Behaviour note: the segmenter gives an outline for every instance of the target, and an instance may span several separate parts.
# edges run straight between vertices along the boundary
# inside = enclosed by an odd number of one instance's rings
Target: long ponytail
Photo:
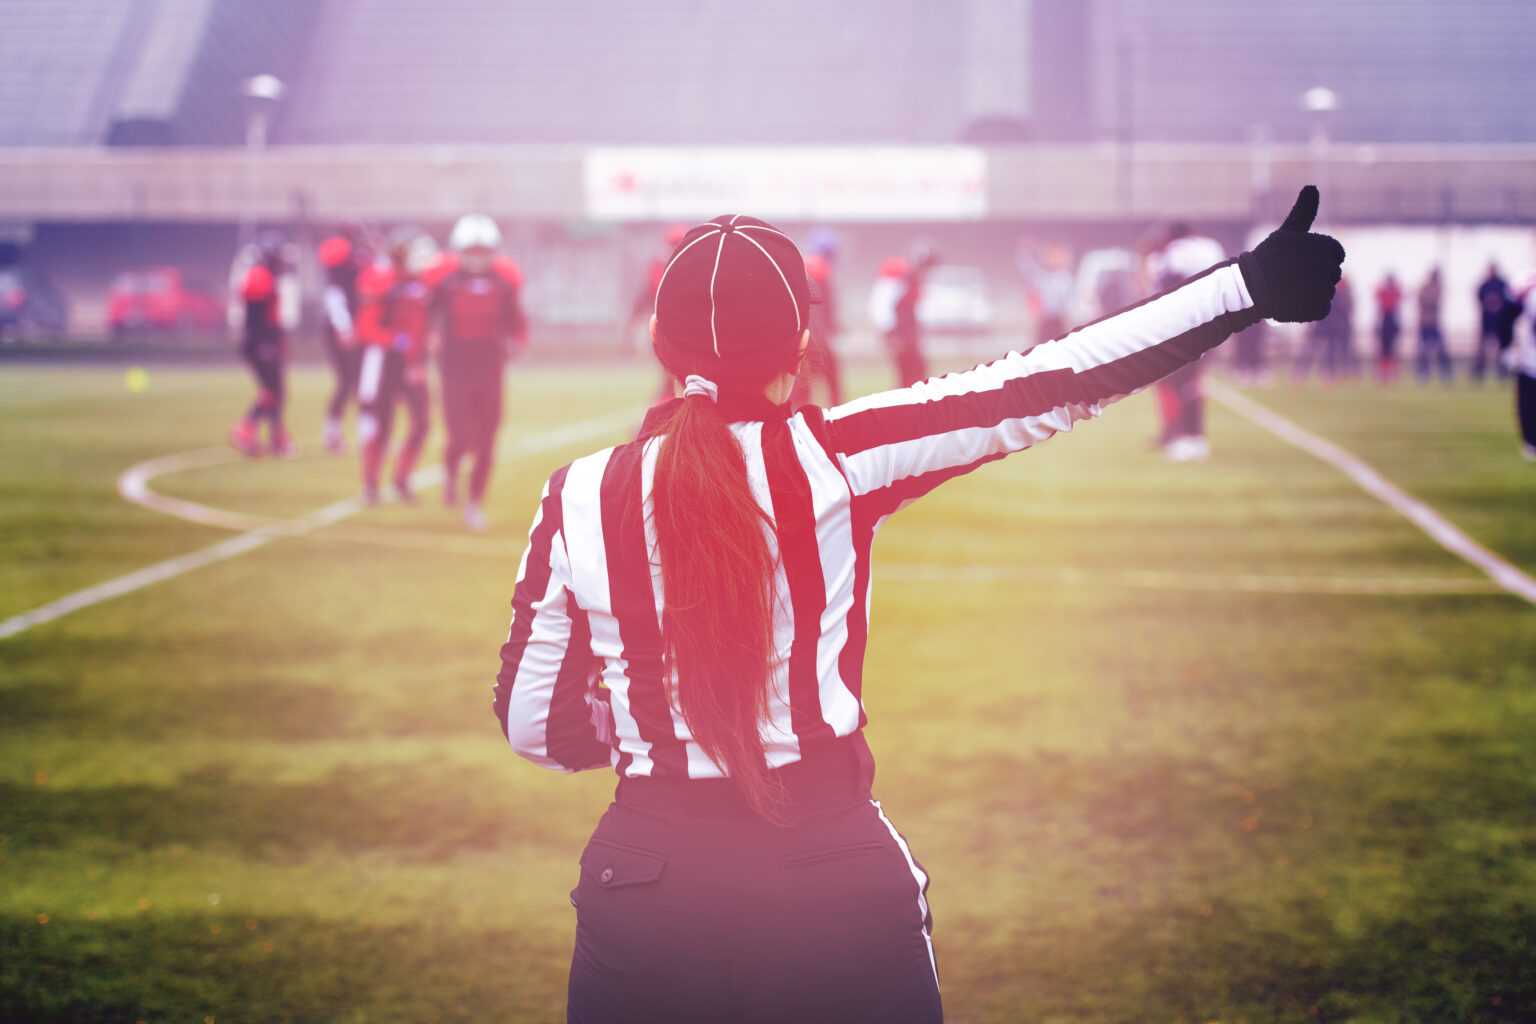
[[[661,632],[664,668],[677,682],[677,707],[694,738],[713,761],[736,781],[751,807],[762,816],[774,819],[776,801],[759,730],[767,714],[767,682],[773,654],[772,581],[775,561],[764,530],[771,523],[751,495],[743,450],[712,402],[696,398],[682,401],[666,428],[657,456],[652,495],[664,598]]]
[[[676,705],[695,740],[716,765],[735,781],[752,809],[769,821],[782,822],[782,792],[769,772],[760,731],[768,711],[768,685],[774,658],[774,552],[768,539],[774,524],[752,495],[743,448],[713,401],[703,396],[684,398],[663,425],[651,492],[663,591],[661,638],[664,669],[677,681]],[[658,352],[675,376],[682,377],[672,365],[664,340],[658,337]]]

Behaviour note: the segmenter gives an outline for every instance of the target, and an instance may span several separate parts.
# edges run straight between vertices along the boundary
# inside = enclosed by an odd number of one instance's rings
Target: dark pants
[[[1416,374],[1421,381],[1428,381],[1433,367],[1444,381],[1450,381],[1453,376],[1452,364],[1447,351],[1442,331],[1437,323],[1420,324],[1419,333],[1419,340],[1415,363]]]
[[[426,381],[414,382],[410,381],[404,354],[393,349],[370,348],[364,355],[359,388],[360,415],[358,433],[362,448],[362,475],[365,483],[376,487],[391,436],[396,403],[403,398],[409,417],[409,426],[395,465],[394,478],[397,484],[409,479],[429,429],[429,397]]]
[[[342,417],[349,401],[355,397],[363,346],[359,344],[343,345],[332,328],[327,325],[322,332],[327,356],[333,370],[335,382],[327,408],[328,419],[337,420]]]
[[[577,911],[576,939],[569,984],[567,1020],[576,1024],[667,1022],[753,1022],[929,1024],[943,1020],[925,896],[927,877],[864,786],[834,772],[818,780],[812,771],[791,782],[793,825],[779,827],[751,814],[728,780],[624,780],[582,855],[579,883],[570,896]]]
[[[494,462],[494,446],[502,415],[504,361],[499,343],[474,345],[450,343],[443,351],[440,366],[442,382],[442,403],[447,435],[444,460],[450,490],[455,490],[461,461],[467,454],[472,460],[469,484],[469,499],[477,504],[482,501]]]
[[[1516,399],[1517,417],[1522,439],[1525,444],[1536,446],[1536,378],[1521,372],[1516,372]]]
[[[1471,368],[1471,376],[1476,380],[1481,380],[1486,371],[1489,349],[1493,349],[1493,361],[1497,375],[1502,378],[1508,374],[1501,358],[1512,343],[1513,337],[1512,324],[1508,327],[1500,320],[1492,322],[1485,320],[1482,325],[1477,342]]]
[[[258,395],[246,417],[252,421],[263,418],[268,419],[274,432],[281,429],[285,394],[285,347],[281,335],[263,334],[256,336],[247,336],[242,345],[241,354],[250,367],[258,385]]]

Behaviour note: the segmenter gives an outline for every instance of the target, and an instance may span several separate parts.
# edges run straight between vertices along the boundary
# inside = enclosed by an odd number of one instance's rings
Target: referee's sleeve
[[[943,481],[1072,428],[1075,421],[1099,415],[1107,404],[1134,393],[1199,357],[1233,333],[1258,321],[1253,302],[1235,260],[1220,263],[1164,292],[1022,354],[1014,352],[995,362],[871,396],[828,410],[824,419],[832,453],[839,461],[855,497],[868,497],[888,512],[926,493]]]
[[[494,689],[493,707],[512,750],[540,766],[568,772],[607,766],[611,763],[611,719],[605,693],[599,686],[599,664],[592,652],[588,618],[574,601],[562,528],[561,497],[565,469],[549,480],[533,525],[513,593],[513,615],[507,639],[501,649],[501,666]]]

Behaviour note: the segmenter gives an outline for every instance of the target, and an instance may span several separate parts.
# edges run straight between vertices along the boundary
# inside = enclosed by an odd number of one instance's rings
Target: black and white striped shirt
[[[871,550],[877,532],[890,515],[945,481],[1044,440],[1156,381],[1258,319],[1235,260],[1212,267],[1178,287],[1053,341],[976,368],[862,398],[829,410],[806,406],[791,415],[731,424],[742,446],[753,493],[774,524],[769,540],[775,554],[775,654],[762,739],[770,767],[798,761],[802,744],[851,735],[866,724],[861,697],[871,591]],[[663,591],[649,506],[658,437],[613,447],[573,462],[549,478],[520,567],[492,705],[514,750],[539,765],[568,772],[610,765],[622,776],[712,778],[723,774],[692,738],[663,677],[660,626]]]

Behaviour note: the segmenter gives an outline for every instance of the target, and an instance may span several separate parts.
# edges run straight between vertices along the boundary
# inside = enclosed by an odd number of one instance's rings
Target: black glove
[[[1307,322],[1321,319],[1327,315],[1336,285],[1341,278],[1345,250],[1335,238],[1309,231],[1318,211],[1320,195],[1316,186],[1308,185],[1302,189],[1292,209],[1282,225],[1259,243],[1254,249],[1239,256],[1239,265],[1257,312],[1261,317],[1284,322]]]

